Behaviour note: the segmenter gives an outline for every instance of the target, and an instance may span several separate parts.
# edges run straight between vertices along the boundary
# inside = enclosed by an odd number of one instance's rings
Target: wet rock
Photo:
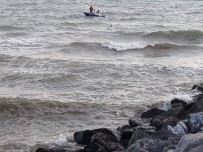
[[[98,144],[94,143],[92,143],[88,144],[87,146],[85,146],[83,151],[81,152],[107,152],[103,147]]]
[[[78,143],[78,144],[87,145],[89,144],[93,135],[97,133],[104,133],[104,134],[113,136],[115,139],[116,137],[109,129],[105,128],[99,128],[101,129],[88,130],[77,132],[74,133],[74,141]]]
[[[178,144],[176,151],[177,152],[202,152],[203,148],[202,150],[203,146],[203,133],[201,132],[199,133],[193,134],[189,134],[182,137]]]
[[[121,133],[126,130],[129,130],[133,128],[129,125],[125,125],[121,127],[116,128],[118,129],[115,129]]]
[[[133,144],[131,145],[130,146],[126,151],[127,152],[162,152],[165,146],[166,148],[169,145],[167,141],[162,140],[158,139],[146,138],[142,138],[138,140]]]
[[[108,144],[112,142],[119,142],[117,140],[114,136],[103,134],[105,133],[97,133],[93,135],[91,141],[91,143],[95,143],[102,146],[103,147],[108,150]]]
[[[203,87],[202,86],[194,85],[192,88],[192,90],[196,90],[195,89],[203,93]]]
[[[156,108],[152,108],[152,109],[142,113],[141,118],[152,118],[165,112],[166,111],[162,110]]]
[[[136,119],[138,118],[133,117],[128,120],[130,121],[128,121],[130,126],[132,127],[136,127],[141,125],[143,124],[139,121],[141,120]]]
[[[134,130],[131,138],[129,142],[129,146],[135,143],[136,143],[136,141],[142,138],[151,138],[151,136],[145,132],[141,130]]]
[[[179,122],[174,126],[170,126],[169,124],[168,129],[171,133],[178,135],[184,135],[188,133],[188,129],[185,123],[180,121],[181,122]]]
[[[119,140],[130,140],[131,136],[132,137],[133,132],[132,128],[131,130],[126,130],[121,133],[121,139]]]
[[[164,140],[169,140],[169,138],[177,138],[178,136],[177,135],[172,133],[171,131],[167,130],[159,130],[151,134],[154,138],[156,138]]]
[[[199,131],[203,130],[203,112],[201,112],[197,113],[189,114],[188,119],[188,128],[190,133],[195,133]]]
[[[49,152],[49,150],[44,148],[39,148],[34,152]]]
[[[167,127],[167,126],[169,123],[169,119],[168,119],[169,117],[173,117],[174,121],[176,122],[178,121],[174,119],[176,118],[178,119],[181,115],[185,111],[182,104],[180,103],[175,103],[177,104],[173,104],[171,108],[167,111],[163,113],[160,115],[156,116],[153,118],[152,119],[150,122],[150,126],[153,126],[157,128],[158,129],[162,129],[162,127]],[[173,118],[171,118],[169,118],[171,119]]]
[[[183,105],[184,108],[187,104],[188,103],[184,101],[179,99],[174,99],[171,101],[171,105],[175,104],[179,104],[179,103]]]

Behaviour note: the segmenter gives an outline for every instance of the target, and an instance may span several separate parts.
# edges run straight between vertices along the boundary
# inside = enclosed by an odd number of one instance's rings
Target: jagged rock
[[[129,130],[133,128],[129,125],[125,125],[121,127],[116,128],[118,129],[115,129],[121,133],[126,130]]]
[[[140,126],[134,127],[134,130],[141,130],[149,134],[153,133],[154,131],[155,133],[156,128],[153,126],[145,125]]]
[[[169,138],[175,138],[179,137],[175,134],[174,134],[168,130],[159,130],[151,134],[154,138],[156,138],[164,140],[169,140]]]
[[[193,91],[195,89],[198,90],[203,93],[203,87],[196,85],[195,84],[192,88]]]
[[[169,124],[168,129],[171,133],[178,135],[184,135],[188,133],[188,129],[185,123],[183,122],[179,122],[175,125],[177,126],[170,126]]]
[[[130,140],[131,136],[132,137],[133,132],[132,128],[131,130],[126,130],[121,133],[121,139],[119,140]]]
[[[118,139],[113,136],[104,134],[105,133],[97,133],[93,135],[91,141],[91,143],[95,143],[99,145],[100,145],[106,149],[108,149],[108,144],[111,142],[119,142],[116,140]]]
[[[128,121],[130,126],[132,127],[136,127],[142,125],[142,123],[138,121],[141,121],[137,119],[138,118],[133,117],[128,120],[130,121]]]
[[[203,149],[203,133],[201,132],[194,134],[190,134],[183,136],[179,142],[177,147],[176,152],[201,152],[203,151],[202,147]]]
[[[120,143],[116,142],[112,142],[108,144],[108,152],[122,151],[124,151],[124,148]]]
[[[199,131],[203,130],[203,112],[201,112],[197,113],[189,114],[188,119],[188,128],[190,133],[195,133]]]
[[[130,146],[126,151],[127,152],[162,152],[165,146],[166,147],[170,144],[166,141],[158,139],[146,138],[142,138],[138,140],[133,144],[131,145]]]
[[[136,143],[136,141],[142,138],[147,138],[145,137],[150,138],[151,138],[151,136],[145,132],[141,130],[134,130],[131,138],[129,142],[129,146],[135,143]]]
[[[141,118],[152,118],[165,112],[166,111],[162,110],[156,108],[152,108],[152,109],[142,113]]]
[[[173,116],[174,120],[175,118],[179,118],[184,111],[185,111],[182,104],[180,103],[175,103],[177,104],[173,104],[171,108],[167,111],[163,113],[160,115],[156,116],[153,118],[152,119],[150,122],[150,126],[153,126],[157,128],[158,129],[162,129],[160,128],[165,127],[165,125],[168,125],[168,121],[167,123],[168,118]]]
[[[110,135],[114,137],[115,139],[116,137],[109,129],[105,128],[99,128],[101,129],[88,130],[77,132],[74,133],[74,141],[78,143],[79,144],[88,145],[90,143],[91,139],[92,136],[97,133],[101,133],[99,132],[106,134],[106,135]]]
[[[81,152],[107,152],[103,147],[98,144],[94,143],[92,143],[88,144],[87,146],[85,146],[83,151]]]
[[[171,105],[180,103],[181,104],[182,104],[184,108],[187,104],[188,103],[184,101],[179,99],[174,99],[171,101]]]
[[[44,148],[39,148],[34,152],[49,152],[49,150]]]

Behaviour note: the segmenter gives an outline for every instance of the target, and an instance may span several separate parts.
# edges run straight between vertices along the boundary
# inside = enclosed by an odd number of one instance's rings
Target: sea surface
[[[190,90],[194,84],[203,83],[203,0],[59,0],[0,0],[0,109],[0,152],[28,152],[33,151],[41,145],[68,145],[73,152],[77,148],[73,142],[73,132],[103,127],[113,129],[128,123],[129,116],[139,117],[140,113],[153,106],[157,106],[164,109],[169,101],[174,97],[183,98],[189,102],[192,95]],[[86,17],[82,12],[87,12],[90,5],[104,13],[107,17]]]

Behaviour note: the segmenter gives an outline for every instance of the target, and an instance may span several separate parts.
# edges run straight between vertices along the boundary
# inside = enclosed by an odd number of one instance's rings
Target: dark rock
[[[137,118],[133,117],[128,120],[130,121],[128,121],[130,126],[133,127],[139,126],[143,124],[140,122],[139,121]]]
[[[124,140],[120,140],[119,143],[126,149],[128,146],[129,142],[130,141],[126,139]]]
[[[154,131],[155,133],[156,128],[153,126],[144,125],[140,126],[134,127],[134,130],[141,130],[149,134],[153,133]]]
[[[162,110],[156,108],[152,108],[152,109],[142,113],[141,118],[152,118],[165,112],[166,111]]]
[[[165,129],[167,130],[168,126],[169,126],[173,127],[176,126],[179,121],[181,121],[181,120],[173,116],[170,116],[170,117],[163,120],[161,124],[162,127],[160,128]]]
[[[61,148],[52,148],[54,149],[50,149],[49,152],[68,152],[68,150]]]
[[[196,85],[195,84],[192,88],[193,91],[195,89],[198,90],[203,93],[203,87]]]
[[[115,129],[121,133],[126,130],[129,130],[133,128],[129,125],[125,125],[121,127],[116,128],[118,129]]]
[[[141,130],[134,130],[131,138],[129,142],[129,146],[135,143],[136,143],[136,141],[142,138],[151,138],[151,136],[145,132]]]
[[[188,128],[190,133],[195,133],[200,131],[203,130],[203,112],[201,112],[197,113],[189,114],[188,119]]]
[[[44,148],[39,148],[34,152],[49,152],[49,150]]]
[[[92,143],[88,144],[87,146],[85,146],[83,151],[81,152],[107,152],[103,147],[98,144],[94,143]]]
[[[91,143],[95,143],[102,146],[103,147],[107,150],[108,150],[108,144],[111,142],[119,142],[116,140],[118,139],[113,136],[104,134],[105,133],[97,133],[92,136]]]
[[[159,139],[146,138],[142,138],[138,140],[137,139],[136,143],[135,143],[131,145],[130,146],[126,151],[127,152],[162,152],[165,146],[166,148],[169,144],[168,141],[161,140]]]
[[[156,138],[164,140],[168,140],[170,138],[174,138],[179,137],[175,134],[174,134],[167,130],[159,130],[151,134],[153,136]]]
[[[116,138],[116,137],[109,129],[103,128],[99,128],[101,129],[88,130],[77,132],[74,133],[74,141],[78,143],[79,144],[88,145],[90,143],[91,139],[92,136],[97,133],[103,133],[109,135],[110,135]]]
[[[173,99],[171,102],[172,105],[175,104],[179,103],[183,105],[184,108],[187,104],[188,103],[184,101],[179,99]]]
[[[165,124],[169,123],[167,121],[169,117],[173,116],[173,118],[180,118],[183,112],[184,113],[185,111],[182,104],[180,103],[175,103],[177,104],[173,104],[171,108],[167,111],[163,113],[160,115],[156,116],[153,118],[152,119],[150,122],[150,126],[153,126],[157,128],[158,129],[160,129],[165,126]]]
[[[130,140],[131,136],[132,137],[133,132],[132,128],[131,130],[126,130],[121,133],[121,140]]]
[[[112,142],[108,144],[108,152],[122,151],[124,151],[124,147],[119,143],[115,142]]]

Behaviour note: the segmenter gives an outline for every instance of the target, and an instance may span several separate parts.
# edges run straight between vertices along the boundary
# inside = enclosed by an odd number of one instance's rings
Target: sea
[[[31,152],[42,146],[52,147],[56,145],[69,147],[70,152],[79,149],[73,141],[73,133],[87,129],[106,128],[114,130],[119,126],[127,124],[130,117],[139,117],[141,113],[152,107],[166,109],[172,98],[179,98],[190,102],[194,93],[191,89],[193,85],[203,83],[203,0],[59,0],[0,0],[0,129],[0,152]],[[106,16],[104,17],[86,17],[83,12],[89,12],[90,4]]]

